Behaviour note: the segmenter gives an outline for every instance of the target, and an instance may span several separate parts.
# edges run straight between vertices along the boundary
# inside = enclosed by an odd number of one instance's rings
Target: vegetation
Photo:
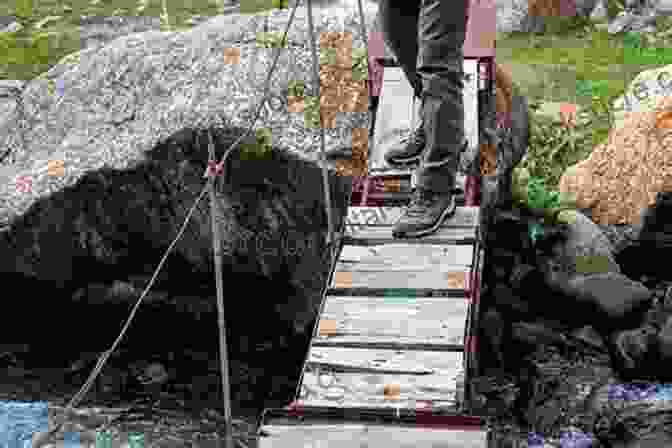
[[[581,18],[560,18],[551,21],[545,34],[514,33],[497,36],[497,62],[526,68],[534,75],[526,77],[514,72],[514,78],[530,101],[532,111],[531,144],[526,157],[520,165],[531,173],[532,191],[554,192],[565,168],[587,157],[595,146],[605,140],[612,125],[610,104],[623,93],[628,83],[641,71],[672,63],[672,52],[664,45],[665,35],[672,25],[672,18],[657,19],[657,33],[644,37],[609,35],[603,27]],[[76,52],[82,49],[78,28],[80,16],[103,16],[128,15],[161,17],[163,27],[171,29],[189,28],[188,20],[194,15],[211,16],[220,13],[227,0],[193,0],[189,2],[178,2],[174,0],[49,0],[17,0],[14,4],[0,4],[0,14],[16,16],[21,27],[11,32],[0,33],[0,79],[31,79],[43,73],[64,57],[70,55],[76,63]],[[558,119],[537,114],[541,103],[546,101],[576,103],[585,111],[572,127]],[[307,127],[319,127],[317,99],[306,95],[302,82],[290,85],[292,96],[305,99]],[[353,55],[353,80],[365,80],[368,74],[366,50],[354,48]],[[275,47],[284,45],[278,33],[261,34],[259,42],[260,46]],[[255,12],[286,5],[278,0],[255,0]],[[321,64],[335,63],[335,52],[325,48],[320,54]],[[624,8],[618,0],[608,0],[608,13],[611,18]],[[546,205],[546,199],[537,199]]]
[[[611,103],[624,93],[626,87],[639,72],[672,63],[669,50],[662,46],[664,33],[668,33],[672,25],[670,18],[662,18],[657,21],[657,33],[642,37],[632,34],[614,36],[592,23],[579,20],[558,21],[554,25],[566,27],[535,36],[525,33],[512,33],[497,38],[497,59],[499,63],[530,67],[534,76],[517,76],[514,69],[513,77],[530,101],[531,115],[531,140],[527,155],[520,164],[515,187],[520,205],[547,210],[547,216],[557,216],[558,209],[569,208],[568,204],[561,205],[557,189],[560,179],[566,168],[588,157],[595,146],[605,141],[613,123]],[[577,104],[582,111],[573,124],[564,123],[560,118],[539,114],[541,103],[549,101]]]

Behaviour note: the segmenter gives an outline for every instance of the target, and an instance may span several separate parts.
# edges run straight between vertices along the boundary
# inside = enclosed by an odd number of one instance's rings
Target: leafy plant
[[[288,96],[296,97],[299,98],[303,98],[305,93],[305,84],[303,81],[291,80],[288,87]]]
[[[257,43],[260,47],[265,48],[283,48],[287,46],[287,41],[286,37],[283,41],[283,33],[275,32],[259,32],[257,35]]]
[[[533,113],[530,125],[530,140],[527,157],[521,162],[522,166],[530,170],[531,175],[544,179],[547,185],[553,187],[557,186],[564,171],[567,167],[585,158],[593,148],[593,136],[594,128],[590,126],[591,121],[581,126],[567,127],[558,119]]]
[[[288,7],[288,0],[272,0],[272,4],[274,8],[281,9],[287,9]]]
[[[320,65],[336,65],[337,57],[337,49],[333,48],[320,48],[319,61]]]
[[[256,144],[246,144],[241,146],[241,158],[244,160],[262,160],[267,159],[270,157],[272,150],[272,134],[269,128],[263,128],[256,130]]]
[[[306,128],[319,129],[321,125],[320,114],[320,107],[319,98],[314,96],[308,96],[304,98],[305,105],[304,112],[305,124]]]
[[[368,80],[368,63],[367,50],[364,48],[354,48],[352,51],[353,66],[352,69],[352,76],[353,80],[357,81]]]
[[[559,191],[548,189],[543,178],[531,176],[528,170],[523,167],[516,167],[513,172],[512,189],[514,203],[519,207],[525,208],[536,214],[541,214],[545,222],[550,224],[555,222],[559,213],[565,210],[572,210],[576,209],[575,202],[562,197]]]

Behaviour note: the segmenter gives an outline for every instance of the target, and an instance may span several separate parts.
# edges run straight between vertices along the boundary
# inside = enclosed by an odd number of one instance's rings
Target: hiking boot
[[[453,215],[456,209],[456,205],[455,198],[453,193],[438,193],[428,190],[419,188],[414,191],[412,199],[408,207],[393,229],[393,237],[397,238],[418,237],[430,234],[438,230],[443,223],[445,219]]]
[[[421,156],[426,144],[426,137],[422,121],[417,129],[405,136],[394,146],[388,150],[384,157],[387,163],[394,167],[405,167],[419,164]]]
[[[353,152],[351,147],[336,147],[338,148],[333,148],[325,152],[326,160],[332,162],[338,160],[351,160],[353,156]]]

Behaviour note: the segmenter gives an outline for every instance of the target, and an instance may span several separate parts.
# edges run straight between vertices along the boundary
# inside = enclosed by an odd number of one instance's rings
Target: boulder
[[[559,17],[571,17],[577,15],[581,17],[590,17],[597,4],[597,0],[537,0],[529,1],[507,0],[497,0],[497,33],[524,32],[543,32],[545,28],[545,22],[548,18]]]
[[[568,274],[572,275],[576,274],[585,275],[597,273],[610,272],[620,273],[620,269],[614,258],[610,242],[597,225],[580,211],[567,210],[560,213],[560,217],[566,224],[567,239],[557,244],[555,249],[558,260],[562,260],[564,268]]]
[[[668,259],[672,253],[672,192],[658,192],[654,204],[643,211],[641,221],[634,229],[634,238],[618,255],[618,261],[626,274],[633,278],[638,278],[644,275],[667,280],[672,277],[669,267],[658,261]]]
[[[599,22],[604,21],[608,19],[608,13],[606,5],[606,0],[598,0],[595,6],[589,16],[592,21]]]
[[[672,65],[668,65],[661,67],[642,71],[629,83],[623,95],[617,98],[612,104],[614,127],[619,128],[625,124],[626,119],[630,114],[646,112],[651,110],[664,98],[672,95]]]
[[[672,316],[668,316],[666,321],[658,335],[658,350],[662,360],[670,362],[668,361],[672,359]]]
[[[601,330],[613,329],[634,328],[640,325],[644,316],[643,312],[651,306],[652,292],[642,284],[617,273],[608,272],[582,276],[577,276],[569,280],[568,289],[579,302],[587,304],[596,312],[595,316],[598,320],[594,324],[595,328]]]
[[[575,6],[577,15],[587,18],[592,17],[595,10],[599,2],[598,0],[575,0]]]
[[[643,211],[641,221],[636,232],[636,240],[650,244],[651,248],[664,245],[669,246],[672,241],[672,191],[664,191],[657,193],[655,203]]]
[[[642,210],[655,202],[656,193],[672,188],[672,129],[666,119],[672,112],[672,95],[661,100],[652,111],[630,114],[625,124],[611,130],[607,141],[597,146],[587,159],[567,168],[560,181],[559,190],[562,195],[575,198],[579,209],[588,209],[594,222],[602,225],[611,224],[638,224]]]
[[[81,41],[82,49],[97,48],[112,41],[117,38],[134,33],[139,33],[153,30],[157,31],[161,29],[161,20],[159,17],[147,16],[97,16],[81,16],[79,22],[79,37]]]
[[[602,335],[608,335],[617,330],[635,328],[640,325],[645,316],[646,310],[650,307],[653,295],[645,286],[620,274],[611,272],[587,275],[568,276],[560,272],[551,272],[547,267],[531,268],[521,271],[521,275],[511,281],[514,291],[529,303],[530,311],[542,318],[557,322],[571,329],[576,329],[590,324]]]
[[[13,147],[14,159],[26,167],[38,152],[51,155],[55,159],[67,158],[68,152],[84,145],[94,148],[87,163],[96,168],[106,163],[115,168],[133,154],[149,149],[160,140],[181,129],[192,126],[201,127],[220,123],[220,117],[225,116],[235,126],[248,126],[265,91],[265,77],[273,61],[275,51],[257,42],[257,36],[266,31],[281,37],[289,17],[288,10],[277,10],[267,14],[218,16],[188,31],[178,32],[151,31],[120,37],[102,48],[92,47],[66,57],[44,74],[28,83],[22,94],[25,126],[31,129],[24,148],[20,148],[11,132],[0,133],[0,146]],[[271,130],[274,145],[297,150],[315,161],[319,151],[319,129],[306,126],[304,113],[288,105],[288,88],[290,81],[304,82],[306,95],[314,93],[306,8],[299,8],[288,36],[288,48],[281,50],[270,86],[270,105],[262,110],[262,120],[257,126]],[[338,116],[326,132],[327,148],[342,146],[356,128],[369,128],[366,98],[360,91],[366,87],[363,82],[353,82],[348,91],[349,97],[330,98],[329,104],[339,106],[324,112]],[[314,12],[316,35],[340,30],[328,9],[319,9]],[[355,29],[359,21],[356,9],[351,9],[345,19],[346,29]],[[322,86],[322,96],[332,95],[342,86]],[[358,33],[352,33],[352,47],[364,48]],[[367,29],[372,29],[375,13],[367,14]],[[347,63],[347,49],[343,49],[342,62]],[[9,190],[16,190],[10,181]]]
[[[14,215],[0,235],[0,275],[8,284],[32,297],[48,296],[34,322],[45,329],[63,325],[58,334],[70,342],[87,329],[109,340],[127,314],[129,304],[136,302],[166,249],[177,234],[202,187],[207,157],[206,133],[187,129],[173,135],[143,155],[146,159],[127,169],[103,168],[86,172],[75,184],[37,199],[26,212]],[[274,148],[268,160],[251,160],[234,151],[228,158],[228,178],[217,198],[221,216],[226,311],[235,343],[242,338],[240,331],[255,338],[280,337],[287,330],[305,331],[316,315],[329,266],[325,245],[326,219],[321,184],[321,170],[314,162],[303,160],[286,149]],[[214,281],[209,203],[202,202],[158,277],[150,302],[142,306],[138,319],[146,324],[150,314],[162,313],[162,323],[193,329],[196,341],[205,335],[196,328],[204,321],[215,322]],[[348,179],[331,173],[330,180],[335,225],[340,227],[347,211]],[[218,158],[245,131],[239,128],[212,129]],[[32,305],[28,301],[5,303],[7,314],[27,316]],[[240,293],[259,299],[259,304],[252,308],[238,297]],[[86,313],[104,312],[109,319],[102,324]],[[187,333],[163,338],[174,343],[190,339]],[[11,334],[11,324],[4,329]]]
[[[103,47],[86,50],[59,63],[37,79],[29,81],[21,96],[29,132],[24,147],[14,147],[11,163],[0,166],[0,276],[8,287],[23,294],[26,299],[6,296],[3,312],[17,318],[3,328],[3,336],[22,334],[44,345],[61,343],[72,351],[91,343],[93,352],[108,347],[184,222],[204,185],[210,130],[218,159],[241,137],[241,147],[230,154],[216,204],[220,208],[227,328],[233,347],[244,333],[258,339],[307,330],[315,318],[330,265],[325,245],[326,218],[321,167],[316,162],[319,145],[319,129],[306,129],[303,113],[290,112],[282,101],[289,79],[305,80],[307,93],[313,91],[305,11],[300,10],[289,34],[289,51],[283,50],[270,89],[274,99],[249,136],[245,135],[264,89],[264,75],[271,64],[272,50],[257,47],[256,34],[264,30],[264,15],[236,15],[217,17],[187,32],[149,32],[122,37]],[[141,306],[133,326],[134,341],[149,340],[167,344],[185,344],[192,338],[216,343],[216,312],[210,210],[206,194],[151,288],[154,300]],[[335,227],[341,225],[346,215],[351,179],[328,173]],[[343,133],[367,126],[367,114],[340,114]],[[283,32],[290,13],[280,10],[269,14],[268,31]],[[334,30],[327,13],[316,16],[317,33]],[[261,146],[255,132],[270,128],[271,146]],[[328,128],[328,144],[340,144],[341,133]],[[8,130],[0,139],[4,146],[14,137]],[[93,308],[86,304],[108,298]],[[117,288],[118,284],[131,284],[134,288]],[[52,95],[53,80],[59,87]],[[363,46],[354,35],[355,46]]]
[[[527,0],[496,0],[497,17],[496,22],[496,29],[497,33],[509,33],[523,30],[525,21],[527,16],[528,4]]]
[[[652,2],[652,6],[656,14],[660,16],[665,16],[667,17],[672,16],[672,1],[668,0],[655,0]]]

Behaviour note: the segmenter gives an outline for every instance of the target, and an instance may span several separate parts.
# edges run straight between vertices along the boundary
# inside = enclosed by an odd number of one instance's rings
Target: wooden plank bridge
[[[294,401],[284,408],[265,410],[260,429],[259,448],[375,447],[398,448],[480,448],[492,443],[483,420],[472,412],[469,379],[478,373],[477,347],[475,336],[483,262],[482,236],[480,231],[479,178],[460,176],[458,182],[461,192],[456,213],[434,234],[415,239],[393,239],[392,228],[408,202],[415,182],[410,171],[393,169],[385,164],[383,154],[401,131],[413,127],[417,111],[410,86],[397,67],[385,66],[382,90],[375,86],[373,95],[380,95],[373,142],[370,146],[368,178],[362,191],[354,191],[344,227],[340,230],[341,246],[334,260]],[[478,153],[480,94],[492,89],[493,75],[495,8],[486,2],[472,1],[469,28],[465,50],[465,129],[472,151]],[[382,43],[374,38],[369,42],[369,53],[384,59]],[[493,41],[482,38],[491,28]]]
[[[469,390],[464,384],[477,368],[474,353],[474,322],[478,312],[478,298],[483,255],[478,233],[479,207],[464,205],[463,199],[455,214],[436,234],[417,239],[395,240],[391,234],[392,227],[402,211],[401,207],[350,207],[348,225],[344,230],[343,244],[333,267],[294,402],[286,408],[266,411],[261,431],[269,436],[260,439],[260,448],[300,446],[311,447],[323,446],[346,447],[356,440],[374,447],[391,438],[397,446],[485,447],[487,435],[479,418],[469,415]],[[367,224],[370,213],[377,213],[377,221]]]

